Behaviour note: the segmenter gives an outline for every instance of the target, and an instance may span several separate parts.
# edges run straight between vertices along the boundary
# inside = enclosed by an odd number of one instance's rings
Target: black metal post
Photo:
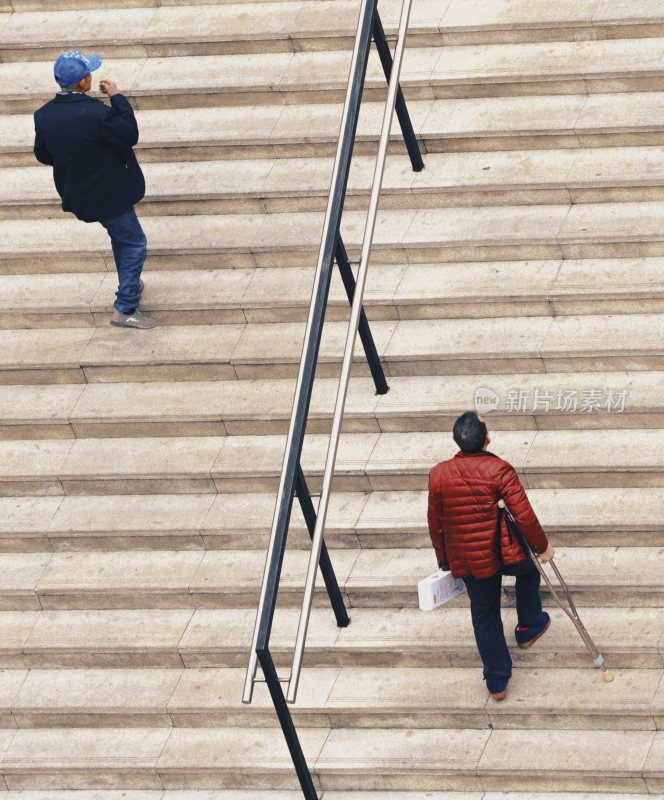
[[[285,698],[269,650],[257,650],[259,660],[289,750],[305,800],[318,800],[318,795],[314,786],[312,778]]]
[[[425,168],[410,117],[401,88],[399,87],[397,94],[395,108],[412,166],[414,171],[418,172]],[[392,68],[393,60],[378,11],[376,11],[374,19],[373,36],[387,81],[389,82]]]
[[[358,329],[378,395],[387,394],[389,388],[364,309],[362,308]],[[344,244],[340,234],[337,237],[337,242],[335,254],[337,263],[348,298],[351,305],[353,301],[356,283]]]
[[[324,541],[323,540],[319,564],[331,604],[339,627],[346,627],[351,623],[348,615],[333,567]],[[317,517],[301,466],[298,465],[296,481],[296,492],[310,536],[313,537]]]

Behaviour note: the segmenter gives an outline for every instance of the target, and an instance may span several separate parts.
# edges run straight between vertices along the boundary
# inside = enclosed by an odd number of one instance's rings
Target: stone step
[[[101,494],[199,494],[269,492],[277,490],[286,436],[268,435],[264,436],[114,438],[65,440],[21,440],[0,442],[0,497]],[[495,449],[519,471],[527,488],[591,488],[664,487],[664,429],[608,429],[599,434],[594,430],[495,431],[493,440]],[[362,433],[341,435],[334,484],[337,491],[426,490],[429,469],[438,461],[451,457],[458,451],[449,433]],[[314,433],[305,439],[302,464],[311,492],[320,488],[329,436]]]
[[[661,92],[617,92],[604,94],[413,100],[408,106],[415,133],[424,152],[480,151],[564,148],[571,149],[613,146],[660,145],[664,142],[664,100]],[[137,150],[141,161],[177,161],[262,158],[308,158],[335,155],[342,110],[341,103],[204,107],[193,109],[172,109],[142,110],[138,116],[141,138]],[[0,166],[33,166],[34,121],[31,114],[0,115]],[[376,152],[384,108],[382,103],[368,102],[362,105],[355,152],[359,155]],[[397,124],[392,127],[393,152],[405,152]]]
[[[472,46],[409,47],[404,57],[401,82],[407,100],[525,95],[585,95],[612,92],[649,92],[661,90],[664,80],[661,56],[664,38],[639,39],[639,59],[635,61],[633,39],[621,39]],[[352,51],[348,50],[196,56],[197,70],[192,75],[190,55],[109,59],[104,63],[104,74],[112,76],[124,94],[131,98],[138,110],[271,104],[344,102]],[[31,61],[32,51],[25,52],[26,61],[0,63],[0,113],[30,112],[49,100],[55,91],[51,59],[68,46],[62,45],[42,54],[47,60]],[[363,97],[367,100],[378,100],[386,95],[386,80],[376,49],[371,50]],[[38,26],[30,35],[38,42],[40,34]],[[16,38],[25,35],[19,29]]]
[[[561,800],[561,794],[547,791],[511,792],[466,792],[456,793],[433,791],[366,791],[318,791],[320,800]],[[209,790],[186,790],[186,794],[177,790],[111,790],[88,790],[86,800],[212,800],[244,800],[251,800],[255,795],[255,790],[216,789],[211,797]],[[7,791],[6,800],[71,800],[73,794],[68,790],[44,790],[36,792],[19,791]],[[266,800],[300,800],[302,796],[301,790],[262,790],[260,796]],[[604,792],[602,796],[608,800],[662,800],[663,795]],[[563,800],[589,800],[588,793],[565,793]]]
[[[397,668],[340,667],[304,669],[292,713],[297,727],[402,729],[407,728],[445,729],[449,728],[510,730],[543,728],[565,730],[592,729],[661,730],[664,701],[661,669],[615,670],[613,684],[607,687],[592,669],[515,669],[506,701],[497,705],[483,688],[477,668]],[[136,669],[6,670],[0,677],[3,701],[0,720],[4,728],[148,728],[275,727],[278,723],[266,686],[256,684],[252,705],[241,704],[246,669],[234,668],[137,670]]]
[[[147,0],[118,0],[112,9],[96,9],[90,0],[68,0],[58,3],[58,12],[45,0],[2,0],[0,12],[15,12],[0,21],[0,47],[4,60],[53,59],[70,44],[73,30],[81,47],[101,49],[106,56],[127,57],[228,53],[322,50],[352,46],[359,7],[355,0],[304,2],[262,2],[250,4],[208,0],[192,14],[185,2],[170,0],[169,7]],[[409,45],[426,44],[437,46],[468,44],[597,40],[661,36],[664,32],[664,15],[643,1],[626,9],[622,3],[587,0],[582,3],[560,2],[553,8],[542,2],[494,2],[488,8],[478,3],[469,6],[461,0],[441,4],[435,0],[421,0],[410,10]],[[396,34],[400,4],[394,0],[382,0],[379,9],[387,35]],[[253,25],[246,25],[249,14]]]
[[[196,3],[196,10],[193,14],[189,3],[170,0],[168,5],[147,0],[122,0],[113,2],[110,8],[98,8],[86,0],[66,0],[58,3],[58,10],[43,0],[18,0],[14,5],[15,12],[0,28],[0,46],[4,60],[53,59],[69,45],[73,31],[80,47],[99,50],[107,58],[207,55],[218,53],[292,52],[304,49],[332,49],[352,45],[360,6],[354,0],[321,3],[311,2],[235,2],[208,0],[203,4]],[[422,35],[440,39],[437,23],[442,20],[443,12],[430,0],[426,1],[427,8],[419,27]],[[394,34],[396,3],[382,0],[381,14],[387,31]]]
[[[643,258],[586,259],[418,264],[371,265],[364,297],[364,305],[369,321],[453,319],[477,320],[491,318],[660,313],[664,310],[663,257]],[[308,267],[167,270],[146,268],[141,308],[165,326],[306,322],[316,269]],[[0,329],[77,328],[82,329],[107,328],[117,285],[117,274],[114,268],[109,272],[0,275],[0,292],[4,299],[4,312],[0,320]],[[339,274],[334,269],[325,320],[332,322],[348,320],[350,305]]]
[[[444,44],[460,44],[471,43],[562,40],[617,38],[629,38],[657,35],[662,12],[648,0],[641,0],[627,4],[618,0],[584,0],[577,2],[566,0],[552,4],[536,0],[532,2],[525,0],[495,0],[489,4],[478,2],[469,3],[464,0],[451,0],[443,19]]]
[[[317,790],[320,800],[561,800],[560,793],[542,792],[485,792],[389,791],[325,791]],[[210,791],[205,789],[180,791],[176,790],[120,790],[107,789],[103,790],[86,790],[86,800],[212,800],[252,800],[256,791],[249,789],[218,789]],[[70,790],[43,790],[35,792],[17,790],[19,791],[8,791],[5,800],[71,800],[72,794]],[[261,790],[261,797],[265,800],[299,800],[303,797],[300,789],[292,790]],[[628,794],[611,792],[601,795],[608,800],[662,800],[662,795]],[[589,800],[587,793],[566,793],[563,800]]]
[[[455,206],[557,204],[664,200],[664,155],[662,148],[643,146],[560,150],[427,154],[425,172],[413,174],[408,157],[396,154],[388,159],[382,185],[380,205],[382,209],[429,208]],[[141,216],[243,213],[265,213],[325,210],[329,193],[332,160],[323,158],[270,159],[153,163],[144,164],[148,194],[139,207]],[[61,216],[60,201],[53,184],[50,167],[2,168],[0,191],[0,218],[38,219]],[[365,209],[371,185],[375,159],[359,155],[353,160],[344,209],[353,210]]]
[[[257,608],[265,559],[263,550],[235,551],[141,551],[58,553],[0,554],[0,610],[224,608]],[[664,591],[661,586],[664,551],[661,547],[597,548],[558,548],[555,560],[577,602],[587,607],[664,607]],[[348,608],[417,608],[417,582],[437,568],[433,551],[423,540],[421,549],[401,548],[364,550],[344,549],[330,552],[338,582]],[[280,584],[281,606],[300,607],[309,551],[295,550],[286,553]],[[514,581],[507,578],[505,591],[510,605],[514,605]],[[328,601],[320,576],[317,604],[324,608]],[[558,585],[553,571],[547,571],[557,591]],[[542,596],[552,604],[548,589],[544,587]]]
[[[537,791],[547,791],[552,782],[571,791],[656,792],[661,788],[661,754],[664,738],[659,731],[547,731],[395,729],[391,730],[330,728],[300,728],[299,738],[318,787],[324,790],[390,789],[395,790],[453,790],[522,789],[528,786]],[[42,729],[4,732],[0,773],[10,791],[29,787],[81,789],[96,788],[102,780],[105,787],[136,789],[247,788],[260,781],[285,789],[297,789],[297,782],[285,742],[273,729],[237,728],[176,729],[151,727],[143,729]],[[533,769],[530,747],[543,751],[539,769]]]
[[[379,212],[371,254],[375,264],[387,264],[535,260],[642,258],[664,256],[664,201],[638,202],[438,208],[387,210]],[[293,267],[310,266],[316,263],[324,217],[324,212],[205,215],[145,217],[142,221],[148,241],[149,254],[145,268],[167,269],[272,267],[287,264]],[[0,220],[0,272],[5,274],[86,271],[100,272],[114,270],[108,235],[101,225],[87,226],[74,219],[42,219],[36,227],[34,220]],[[347,211],[342,218],[341,232],[351,259],[359,258],[366,219],[364,211]]]
[[[160,326],[147,333],[130,329],[98,328],[21,329],[0,331],[0,384],[21,384],[225,380],[235,380],[294,377],[299,370],[304,323],[235,324]],[[661,342],[664,324],[663,314],[626,314],[474,319],[374,321],[370,327],[387,376],[497,374],[507,373],[642,371],[663,369]],[[347,322],[329,322],[323,330],[318,375],[323,378],[338,375],[348,328]],[[361,343],[358,337],[355,353],[356,375],[369,375]]]
[[[519,430],[655,428],[664,417],[660,390],[664,376],[662,371],[637,371],[633,372],[541,373],[502,375],[434,376],[390,376],[388,394],[376,395],[373,379],[357,377],[350,382],[343,428],[347,433],[448,431],[464,408],[475,407],[489,415],[491,430]],[[0,396],[0,439],[56,439],[159,436],[254,435],[287,433],[295,386],[291,379],[257,379],[251,380],[67,384],[63,385],[5,385]],[[330,428],[338,382],[335,378],[320,378],[314,385],[307,430],[311,433],[327,433]]]
[[[0,551],[25,553],[145,550],[177,550],[181,551],[267,549],[275,505],[275,493],[251,493],[241,494],[34,496],[36,497],[0,497]],[[661,542],[661,519],[658,510],[664,499],[664,490],[655,488],[532,489],[527,492],[538,516],[556,547],[658,547]],[[379,548],[429,548],[426,514],[427,491],[373,492],[333,492],[324,535],[330,547],[368,550]],[[310,540],[297,501],[293,507],[288,543],[289,548],[310,549]]]
[[[0,646],[1,669],[161,668],[168,669],[222,667],[246,668],[256,609],[171,609],[0,611],[4,634]],[[352,622],[347,628],[338,628],[330,607],[312,609],[304,660],[306,667],[364,666],[369,667],[450,667],[482,669],[473,636],[469,611],[465,603],[456,600],[429,613],[413,608],[352,608]],[[611,669],[661,669],[664,665],[664,618],[659,607],[622,608],[610,607],[578,607],[579,615]],[[511,653],[515,668],[591,669],[597,681],[603,682],[583,642],[567,616],[552,602],[545,605],[552,618],[551,629],[536,647],[525,651],[511,644]],[[280,607],[276,610],[270,650],[280,670],[291,665],[300,608]],[[502,615],[506,631],[512,631],[517,623],[515,608],[507,607]]]
[[[177,800],[182,800],[184,794],[177,790],[106,790],[88,790],[86,800]],[[393,792],[387,791],[380,794],[387,800],[466,800],[483,800],[485,794],[417,792]],[[28,791],[12,791],[7,793],[6,800],[69,800],[72,796],[68,790],[41,790],[36,793]],[[322,800],[376,800],[377,792],[360,791],[318,792],[318,797]],[[267,800],[300,800],[302,793],[298,788],[294,790],[261,790],[261,797]],[[252,790],[214,789],[214,800],[250,800]],[[500,800],[552,800],[551,793],[531,793],[527,798],[521,793],[500,793]],[[188,800],[210,800],[210,790],[200,790],[188,790],[184,797]],[[605,796],[610,800],[645,800],[647,795],[629,795],[612,793]],[[587,800],[577,793],[569,796],[566,800]],[[646,800],[653,800],[652,795]],[[655,800],[662,800],[659,796]],[[487,793],[486,797],[491,800]]]

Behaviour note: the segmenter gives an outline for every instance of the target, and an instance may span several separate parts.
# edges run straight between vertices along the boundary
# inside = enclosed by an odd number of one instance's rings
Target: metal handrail
[[[306,580],[304,597],[296,639],[292,668],[287,690],[287,701],[295,703],[306,638],[311,611],[316,578],[335,467],[349,381],[360,318],[382,183],[392,123],[399,84],[399,80],[411,7],[411,0],[403,0],[399,29],[388,87],[388,92],[383,119],[369,205],[362,246],[361,255],[338,388],[318,510]]]
[[[258,650],[267,646],[275,602],[283,555],[275,545],[279,531],[287,527],[292,507],[296,468],[300,460],[302,440],[296,429],[301,428],[303,434],[310,401],[313,371],[309,369],[312,357],[315,365],[320,342],[312,335],[315,322],[326,302],[330,278],[322,273],[331,271],[338,230],[336,226],[340,217],[348,174],[345,161],[349,167],[357,121],[350,112],[358,109],[367,65],[359,63],[363,45],[370,42],[371,31],[377,0],[362,0],[351,64],[350,75],[342,116],[341,127],[332,176],[332,187],[343,181],[343,192],[331,191],[326,211],[321,244],[312,293],[312,299],[306,329],[286,447],[286,455],[282,470],[253,637],[243,696],[243,703],[251,703],[258,662]],[[342,175],[342,167],[346,168],[346,175]],[[365,54],[368,60],[368,45]]]
[[[398,85],[411,0],[403,0],[399,38],[393,61],[377,9],[378,0],[361,0],[357,31],[324,225],[286,446],[243,695],[243,703],[251,703],[258,662],[261,666],[305,799],[317,800],[317,794],[282,687],[286,683],[294,701],[311,607],[311,596],[300,621],[295,657],[296,668],[287,681],[278,676],[269,645],[293,502],[297,496],[313,545],[307,580],[308,594],[313,594],[317,564],[325,581],[328,596],[339,628],[351,623],[323,538],[323,533],[354,347],[358,330],[378,395],[389,390],[362,302],[391,122],[395,107],[413,170],[420,171],[424,166],[403,95]],[[316,510],[300,463],[333,268],[336,259],[352,309],[324,477],[326,489]],[[362,256],[356,282],[340,233],[340,227],[372,38],[376,45],[389,87],[362,249]]]

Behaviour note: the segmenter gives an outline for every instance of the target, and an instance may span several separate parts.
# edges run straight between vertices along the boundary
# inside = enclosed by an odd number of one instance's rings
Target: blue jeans
[[[520,626],[534,626],[543,623],[543,614],[539,591],[540,581],[540,572],[529,557],[515,565],[504,565],[495,575],[481,580],[468,575],[462,579],[466,585],[471,605],[471,614],[477,647],[484,666],[484,676],[489,692],[502,691],[512,674],[512,663],[504,633],[500,610],[502,586],[502,575],[516,575],[516,603],[518,622]]]
[[[101,222],[108,232],[111,239],[111,243],[118,276],[119,284],[114,307],[123,314],[132,314],[138,306],[141,298],[140,283],[140,278],[147,252],[147,240],[133,207],[123,214],[111,220],[106,220]]]

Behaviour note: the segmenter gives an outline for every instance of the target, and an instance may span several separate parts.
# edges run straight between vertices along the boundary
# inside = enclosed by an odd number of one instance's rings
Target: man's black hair
[[[483,448],[485,444],[487,435],[487,426],[478,416],[476,412],[468,411],[461,415],[454,424],[453,431],[453,438],[462,451],[468,453],[480,452]]]

